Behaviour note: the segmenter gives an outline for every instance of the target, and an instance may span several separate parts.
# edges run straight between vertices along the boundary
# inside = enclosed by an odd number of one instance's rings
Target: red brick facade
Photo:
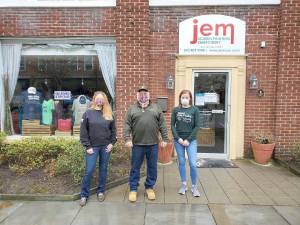
[[[117,68],[116,91],[117,120],[118,136],[121,137],[124,117],[127,108],[135,99],[135,91],[140,84],[148,84],[154,101],[158,96],[168,97],[168,111],[165,115],[169,124],[170,118],[170,112],[174,104],[174,91],[167,90],[165,82],[167,75],[175,75],[175,56],[178,52],[178,28],[181,21],[196,16],[208,14],[220,14],[235,17],[246,21],[247,81],[245,127],[245,156],[250,156],[250,140],[252,131],[259,130],[275,134],[277,139],[276,156],[286,158],[294,143],[300,140],[300,51],[300,32],[299,28],[300,10],[300,4],[298,0],[282,0],[281,5],[247,6],[204,6],[182,7],[149,7],[149,0],[117,0],[117,6],[110,8],[36,8],[22,9],[18,8],[0,9],[0,37],[33,37],[37,38],[50,37],[84,37],[115,36],[117,45]],[[260,82],[260,86],[265,92],[265,97],[258,98],[255,91],[248,89],[248,80],[252,72],[256,74]],[[260,41],[266,41],[266,48],[260,48]]]

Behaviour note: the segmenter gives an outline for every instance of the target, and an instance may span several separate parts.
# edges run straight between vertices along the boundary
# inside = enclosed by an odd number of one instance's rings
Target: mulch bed
[[[19,175],[9,169],[8,165],[0,165],[0,193],[5,194],[74,194],[80,192],[80,183],[75,184],[72,180],[70,175],[50,176],[46,173],[44,169],[34,170],[28,173],[23,175]],[[119,162],[117,163],[113,163],[110,167],[108,175],[107,182],[110,182],[121,178],[129,175],[129,162]],[[91,187],[95,187],[97,183],[97,172],[96,170],[92,182]]]

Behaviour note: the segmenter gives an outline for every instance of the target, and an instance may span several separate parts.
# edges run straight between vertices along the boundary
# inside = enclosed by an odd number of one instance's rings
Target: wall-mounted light
[[[174,89],[174,82],[175,84],[174,79],[172,75],[169,75],[166,80],[166,88],[169,89]]]
[[[249,88],[252,89],[258,89],[258,80],[256,76],[256,74],[251,74],[249,81]]]

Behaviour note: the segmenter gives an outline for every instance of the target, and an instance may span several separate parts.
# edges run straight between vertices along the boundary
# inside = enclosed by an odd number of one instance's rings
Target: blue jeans
[[[191,141],[189,146],[187,147],[184,146],[177,142],[179,141],[175,140],[174,139],[175,148],[177,153],[179,164],[179,171],[181,179],[182,182],[186,182],[186,174],[185,161],[186,163],[185,154],[185,149],[187,152],[189,162],[190,170],[190,174],[192,182],[192,185],[196,185],[197,183],[197,168],[196,164],[197,156],[197,141],[195,140]]]
[[[139,187],[140,173],[140,169],[146,155],[147,165],[147,177],[145,182],[144,185],[146,189],[151,188],[153,188],[156,182],[157,178],[157,169],[158,149],[158,145],[156,144],[154,145],[134,145],[132,149],[131,166],[131,168],[129,180],[130,191],[137,191],[138,185]]]
[[[105,192],[105,188],[107,175],[107,169],[110,155],[111,154],[105,151],[106,147],[107,146],[102,146],[104,147],[93,147],[94,154],[90,154],[86,153],[85,160],[86,160],[86,164],[85,173],[82,182],[81,193],[81,197],[89,197],[90,184],[93,173],[95,169],[98,156],[99,156],[99,170],[97,194],[99,193],[103,193]]]

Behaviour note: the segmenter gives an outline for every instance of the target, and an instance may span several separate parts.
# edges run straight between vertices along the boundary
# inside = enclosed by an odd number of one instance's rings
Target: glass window
[[[99,67],[98,57],[95,55],[24,55],[22,58],[21,67],[17,84],[13,99],[11,104],[13,123],[14,129],[16,133],[26,135],[71,135],[74,128],[78,129],[82,115],[90,105],[91,100],[94,92],[98,90],[103,90],[109,95]]]

